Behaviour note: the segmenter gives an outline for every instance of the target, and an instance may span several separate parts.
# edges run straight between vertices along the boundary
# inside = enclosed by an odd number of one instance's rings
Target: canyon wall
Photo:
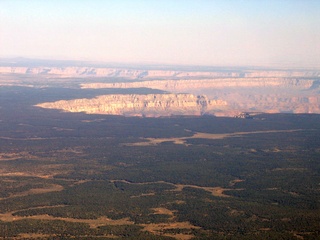
[[[297,113],[320,113],[320,83],[319,79],[303,78],[282,78],[278,77],[266,78],[258,77],[256,78],[226,78],[204,79],[195,80],[191,79],[187,80],[161,80],[115,83],[86,83],[81,85],[82,88],[140,88],[142,87],[162,90],[175,93],[181,93],[204,94],[210,99],[218,99],[227,102],[228,106],[223,113],[218,113],[221,115],[233,115],[235,111],[242,112],[250,112],[252,111],[274,113],[284,112]]]
[[[178,78],[216,78],[218,77],[223,78],[227,77],[236,78],[240,77],[245,78],[268,77],[297,77],[301,78],[308,77],[320,77],[320,71],[312,70],[304,71],[306,70],[295,70],[291,71],[287,70],[248,70],[206,71],[184,71],[162,70],[144,70],[134,69],[112,68],[82,67],[43,67],[0,67],[0,74],[21,74],[54,75],[58,75],[62,77],[122,77],[135,79],[136,78],[148,79],[149,78]]]
[[[205,89],[209,88],[213,89],[232,88],[258,88],[273,87],[303,89],[308,89],[318,83],[312,79],[283,78],[216,78],[214,79],[202,79],[196,80],[192,79],[184,80],[161,80],[145,81],[131,82],[109,83],[89,83],[81,84],[81,88],[139,88],[143,87],[147,88],[158,89],[175,92],[191,91],[195,89]]]
[[[61,101],[54,103],[45,103],[38,106],[61,109],[67,111],[124,115],[155,116],[212,114],[217,115],[231,116],[240,112],[263,112],[276,113],[280,112],[301,113],[320,113],[320,70],[264,70],[244,68],[208,71],[140,69],[85,67],[4,67],[0,67],[0,86],[51,87],[58,83],[62,86],[68,85],[76,88],[80,87],[84,90],[89,89],[122,89],[141,88],[162,90],[168,93],[163,95],[106,95],[97,97],[93,99],[79,99],[68,101]],[[201,96],[201,102],[197,96]]]
[[[59,109],[68,112],[84,112],[90,114],[109,114],[113,115],[136,116],[157,117],[161,116],[184,115],[194,115],[213,114],[222,110],[227,104],[226,102],[218,100],[209,100],[204,96],[197,96],[190,94],[152,94],[142,95],[132,94],[130,95],[105,95],[90,99],[84,99],[64,100],[39,104],[35,106],[44,108],[55,109]]]

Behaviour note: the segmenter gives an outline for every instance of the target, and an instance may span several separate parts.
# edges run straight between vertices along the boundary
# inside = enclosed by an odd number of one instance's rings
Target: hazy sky
[[[320,0],[314,0],[133,0],[0,0],[0,57],[20,57],[41,58],[136,63],[146,62],[153,63],[208,65],[269,65],[320,66]]]

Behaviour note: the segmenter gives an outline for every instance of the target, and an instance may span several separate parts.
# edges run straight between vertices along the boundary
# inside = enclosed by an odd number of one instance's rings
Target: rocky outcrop
[[[78,87],[78,83],[82,83],[80,88],[146,88],[162,90],[173,94],[170,100],[166,100],[170,95],[155,96],[162,103],[158,106],[154,99],[149,99],[149,95],[142,97],[135,95],[112,95],[89,100],[80,99],[66,102],[55,103],[54,107],[68,111],[84,111],[90,113],[101,113],[127,115],[168,116],[174,114],[186,114],[196,115],[208,113],[218,115],[231,115],[249,111],[266,112],[320,113],[320,70],[277,70],[237,69],[206,71],[139,69],[84,67],[71,67],[0,67],[0,86],[12,86],[45,87],[55,85],[59,81],[62,86],[67,82],[74,86]],[[206,95],[208,97],[195,100],[190,96]],[[182,97],[187,97],[183,104]],[[101,78],[105,82],[98,82]],[[53,107],[52,102],[48,107]],[[188,93],[187,96],[180,93]]]
[[[315,79],[283,78],[218,78],[216,79],[186,80],[162,80],[116,83],[94,83],[82,84],[82,88],[139,88],[143,87],[162,90],[175,93],[186,92],[194,94],[205,94],[211,99],[220,99],[226,101],[231,109],[241,111],[254,111],[276,113],[280,112],[303,113],[320,113],[319,80]],[[230,115],[229,110],[223,114],[219,113],[219,115]]]
[[[143,79],[152,79],[156,78],[160,79],[164,78],[185,79],[193,78],[197,79],[202,78],[239,78],[276,77],[297,77],[302,78],[309,77],[320,77],[320,71],[289,71],[285,70],[281,71],[259,70],[229,70],[225,71],[221,70],[211,71],[184,71],[162,70],[149,70],[114,68],[83,67],[47,67],[0,67],[0,73],[11,74],[26,74],[49,75],[58,75],[62,77],[121,77],[134,79],[138,78]]]
[[[236,98],[242,100],[234,103],[233,108],[242,109],[248,109],[252,111],[261,111],[269,113],[279,113],[283,112],[292,113],[320,113],[320,98],[319,94],[315,93],[311,96],[302,96],[286,93],[274,92],[276,93],[260,94],[243,94],[241,97],[237,96]],[[230,99],[233,94],[231,92],[228,99]]]
[[[130,95],[105,95],[90,99],[61,100],[56,102],[42,103],[35,106],[52,109],[58,109],[69,112],[84,112],[90,114],[109,114],[113,115],[136,116],[156,117],[160,116],[183,115],[194,115],[213,114],[226,107],[227,103],[220,100],[209,100],[204,96],[197,96],[190,94],[155,94],[139,95],[134,94]]]
[[[310,79],[284,78],[216,78],[216,79],[186,80],[161,80],[145,81],[131,82],[109,83],[91,83],[81,84],[81,88],[143,88],[141,87],[163,90],[173,92],[191,92],[197,89],[211,89],[234,88],[255,88],[276,87],[302,89],[307,89],[311,88],[314,84],[316,80]]]

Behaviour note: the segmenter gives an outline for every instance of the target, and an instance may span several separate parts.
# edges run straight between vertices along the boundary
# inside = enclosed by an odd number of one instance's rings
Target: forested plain
[[[230,118],[209,116],[179,116],[151,118],[98,115],[87,115],[83,113],[68,113],[34,107],[38,102],[97,95],[106,90],[87,90],[58,88],[1,87],[0,110],[0,238],[5,239],[292,239],[320,239],[320,116],[315,114],[257,114],[251,119]],[[192,138],[197,133],[221,134],[221,138]],[[137,92],[144,94],[147,89],[115,90],[122,93]],[[150,139],[168,139],[159,143],[152,143]],[[184,140],[180,145],[175,142],[176,138]]]

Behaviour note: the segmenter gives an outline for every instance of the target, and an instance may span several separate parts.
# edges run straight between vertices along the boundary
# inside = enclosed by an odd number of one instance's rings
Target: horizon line
[[[14,57],[0,56],[0,64],[2,67],[3,63],[9,64],[30,64],[34,61],[45,62],[45,61],[57,64],[60,62],[61,64],[72,63],[78,65],[88,64],[90,67],[96,66],[97,67],[102,67],[101,65],[116,65],[119,67],[124,66],[139,67],[143,66],[150,67],[176,67],[187,68],[191,67],[202,68],[243,68],[260,69],[258,68],[267,69],[276,69],[280,70],[289,69],[320,69],[320,65],[308,65],[310,66],[303,65],[299,66],[298,64],[294,63],[279,63],[254,65],[252,64],[241,65],[237,64],[193,64],[171,63],[165,63],[150,61],[134,61],[130,62],[120,61],[112,61],[94,60],[72,59],[51,58],[39,57],[34,57],[16,56]],[[36,67],[40,67],[40,63],[39,65]],[[68,66],[74,66],[73,64]],[[46,66],[45,64],[41,66]],[[102,66],[107,67],[109,66]]]

